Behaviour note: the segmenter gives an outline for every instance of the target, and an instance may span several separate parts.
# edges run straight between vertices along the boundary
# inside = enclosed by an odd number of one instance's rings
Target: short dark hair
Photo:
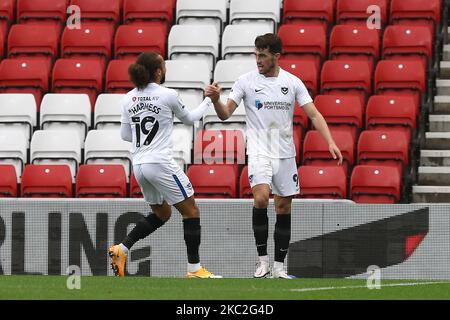
[[[158,68],[162,68],[162,60],[159,54],[155,52],[142,52],[137,58],[136,62],[130,65],[128,69],[129,78],[138,89],[143,89],[150,83],[155,81],[155,74]]]
[[[255,40],[255,47],[260,50],[268,49],[272,54],[281,53],[282,51],[282,42],[280,38],[275,34],[271,33],[269,33],[262,35],[258,36]]]

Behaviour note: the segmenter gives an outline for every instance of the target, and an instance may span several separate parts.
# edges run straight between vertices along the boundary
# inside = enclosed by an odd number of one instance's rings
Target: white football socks
[[[285,263],[281,262],[274,261],[273,268],[279,270],[283,270],[284,268],[284,264]]]
[[[259,256],[260,263],[261,262],[263,262],[268,264],[269,263],[269,259],[268,255],[264,255],[266,256]]]
[[[129,249],[121,243],[120,242],[120,247],[126,256],[128,255]]]
[[[188,267],[187,265],[188,272],[197,272],[200,268],[201,267],[200,263],[196,263],[194,264],[188,263]]]

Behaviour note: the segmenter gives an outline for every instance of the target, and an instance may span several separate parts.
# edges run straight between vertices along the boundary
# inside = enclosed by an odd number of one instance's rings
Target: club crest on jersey
[[[263,105],[260,100],[255,100],[255,108],[256,106],[257,110],[260,110],[263,106]]]
[[[296,184],[297,186],[298,184],[298,175],[296,174],[293,175],[293,180]]]
[[[288,91],[288,87],[281,87],[281,91],[285,96],[287,94],[289,90]]]

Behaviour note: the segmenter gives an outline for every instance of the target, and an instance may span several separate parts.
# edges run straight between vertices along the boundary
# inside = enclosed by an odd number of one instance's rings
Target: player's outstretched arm
[[[228,119],[233,113],[237,107],[237,105],[232,99],[228,99],[225,105],[220,99],[220,94],[221,88],[216,84],[218,83],[214,83],[208,86],[205,90],[205,96],[210,97],[214,105],[215,110],[219,118],[223,121]]]
[[[126,123],[121,123],[120,134],[121,134],[121,138],[125,141],[132,142],[132,133],[130,124]]]
[[[332,137],[327,124],[323,116],[317,109],[314,104],[311,102],[306,104],[302,107],[305,112],[311,120],[315,128],[318,130],[328,143],[330,152],[334,159],[339,159],[337,164],[341,165],[343,161],[342,155],[339,149],[335,143]]]
[[[203,101],[198,107],[193,110],[189,111],[189,110],[179,117],[179,118],[183,123],[187,125],[191,125],[200,120],[208,109],[211,107],[212,103],[210,98],[206,97]]]

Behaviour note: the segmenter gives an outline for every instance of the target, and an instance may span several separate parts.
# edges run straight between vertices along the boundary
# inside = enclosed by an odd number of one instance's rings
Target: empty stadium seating
[[[127,179],[129,178],[131,169],[131,156],[130,151],[131,147],[131,143],[124,141],[121,139],[119,130],[90,130],[85,140],[84,159],[85,164],[119,164],[123,165],[125,170]]]
[[[364,25],[361,26],[357,25],[336,25],[332,30],[330,37],[330,55],[331,59],[346,60],[357,60],[366,61],[369,63],[371,72],[372,72],[374,65],[379,59],[379,48],[380,46],[379,33],[377,29],[369,29]]]
[[[0,29],[1,37],[4,39],[8,38],[7,37],[7,32],[11,24],[15,22],[14,12],[16,5],[16,0],[3,0],[5,1],[0,1]]]
[[[248,166],[246,166],[242,169],[239,181],[239,194],[240,198],[252,198],[253,196],[248,176]]]
[[[214,72],[214,81],[224,90],[230,90],[237,79],[242,75],[246,73],[251,71],[256,70],[256,64],[255,60],[234,60],[221,60],[217,62]]]
[[[166,68],[165,86],[179,90],[191,90],[200,91],[202,94],[205,87],[210,84],[210,71],[207,62],[203,61],[189,60],[170,60],[165,62]]]
[[[365,105],[367,98],[371,95],[372,91],[371,71],[368,63],[363,61],[343,60],[328,60],[323,65],[321,77],[321,94],[348,95],[357,95],[360,99],[362,105]]]
[[[279,65],[281,68],[296,76],[301,79],[304,84],[312,97],[318,94],[319,87],[318,83],[319,77],[319,69],[316,68],[316,64],[312,61],[305,61],[292,58],[288,59],[280,60]]]
[[[441,14],[441,0],[411,0],[407,1],[397,0],[391,0],[390,7],[390,20],[391,24],[416,25],[416,24],[428,26],[431,31],[434,32],[435,27],[440,24]]]
[[[59,34],[65,21],[66,23],[68,0],[17,0],[17,22],[21,24],[27,23],[34,24],[45,24],[52,25]]]
[[[176,7],[176,23],[182,25],[187,24],[198,25],[202,24],[212,25],[216,28],[218,35],[222,33],[224,25],[227,20],[227,10],[228,0],[218,0],[214,1],[206,0],[177,0]]]
[[[310,61],[314,62],[318,71],[321,67],[321,63],[327,57],[326,32],[322,26],[310,25],[283,25],[279,28],[278,35],[281,39],[283,44],[283,58],[293,58]]]
[[[351,180],[350,193],[351,199],[357,203],[395,203],[400,200],[401,192],[401,177],[398,171],[393,167],[378,165],[357,165],[352,172]]]
[[[97,99],[96,102],[94,114],[94,129],[116,129],[120,126],[122,109],[121,100],[124,96],[123,94],[100,94]]]
[[[71,173],[69,167],[66,165],[26,165],[24,171],[21,182],[21,197],[28,197],[51,198],[67,198],[73,196],[72,179]]]
[[[81,160],[81,144],[77,130],[38,130],[34,132],[30,146],[30,164],[62,164],[67,164],[70,168],[71,174],[74,178]]]
[[[12,128],[21,130],[26,138],[30,141],[33,129],[37,124],[37,118],[36,114],[37,110],[36,102],[34,96],[31,94],[23,93],[25,94],[0,94],[0,129],[7,128]]]
[[[105,91],[109,93],[125,93],[133,89],[135,87],[129,79],[128,72],[128,67],[133,62],[126,60],[111,60],[106,71],[106,76]]]
[[[294,0],[285,0],[283,8],[283,23],[290,24],[315,24],[322,25],[327,30],[330,25],[334,23],[334,0],[304,0],[300,1]]]
[[[349,96],[341,95],[343,96],[327,95],[319,95],[314,99],[314,103],[318,110],[324,117],[327,123],[330,128],[341,129],[346,130],[352,134],[354,141],[356,141],[358,132],[362,127],[363,119],[362,117],[363,111],[363,107],[357,96]]]
[[[165,58],[166,48],[166,38],[164,28],[160,25],[122,25],[118,27],[115,37],[114,44],[115,59],[129,59],[134,60],[141,52],[148,51],[155,51]]]
[[[4,165],[0,164],[0,198],[9,197],[16,197],[18,196],[17,189],[17,177],[15,169],[13,165]]]
[[[388,4],[388,0],[360,0],[356,1],[352,0],[338,0],[337,3],[337,11],[336,15],[338,24],[355,24],[366,25],[369,17],[373,16],[374,12],[378,13],[379,12],[381,20],[380,22],[380,26],[382,29],[387,22]],[[373,23],[373,19],[368,20]],[[368,8],[371,9],[368,14]],[[372,10],[376,7],[376,11]]]
[[[44,130],[60,130],[73,129],[78,133],[81,149],[84,145],[84,139],[91,125],[91,107],[88,95],[84,94],[46,94],[42,100],[40,116],[40,127]]]
[[[173,13],[175,5],[175,1],[145,0],[124,0],[123,7],[123,20],[125,24],[146,25],[154,25],[162,27],[163,36],[165,37],[173,21]]]
[[[407,137],[403,131],[395,130],[366,130],[361,132],[358,143],[358,164],[384,165],[391,166],[397,169],[400,175],[409,164],[409,142]]]
[[[224,121],[220,120],[220,119],[214,109],[212,108],[207,111],[203,117],[202,123],[204,129],[227,130],[240,130],[244,132],[246,127],[246,115],[244,103],[242,101],[230,117]],[[227,93],[221,93],[221,101],[225,103],[227,101],[229,94]]]
[[[187,175],[192,184],[195,193],[194,196],[200,198],[235,198],[237,195],[236,190],[237,178],[235,169],[233,165],[215,165],[199,164],[197,165],[191,165],[187,171]]]
[[[138,183],[134,175],[135,174],[132,174],[130,180],[130,197],[133,198],[142,198],[143,196],[142,192]]]
[[[59,40],[57,32],[54,27],[47,25],[21,24],[16,24],[11,27],[8,39],[8,57],[11,58],[23,57],[28,59],[35,58],[47,61],[48,65],[48,70],[49,72],[54,60],[58,55],[58,48]]]
[[[49,88],[49,75],[47,63],[45,61],[37,60],[32,60],[24,58],[20,58],[16,59],[6,59],[0,62],[0,93],[32,93],[35,98],[38,111],[39,113],[40,104],[43,94],[47,92]]]
[[[300,166],[298,171],[300,186],[300,198],[317,198],[340,199],[345,199],[347,193],[346,176],[342,169],[338,167],[322,166]]]
[[[28,140],[22,131],[15,129],[5,129],[1,128],[0,131],[0,164],[10,164],[14,166],[16,173],[17,178],[20,179],[22,174],[23,168],[28,161],[27,151],[28,145]]]
[[[81,8],[81,19],[82,23],[89,22],[98,24],[102,24],[108,26],[112,31],[120,21],[121,0],[98,0],[94,1],[88,0],[71,0],[71,5],[75,5]]]
[[[248,0],[244,1],[238,0],[230,0],[230,24],[257,23],[262,23],[268,26],[273,30],[270,32],[276,32],[277,25],[280,20],[280,10],[279,6],[280,4],[279,0]]]
[[[97,60],[74,58],[75,59],[58,59],[55,64],[53,71],[52,87],[54,93],[84,93],[88,95],[91,103],[91,107],[93,108],[95,104],[96,96],[103,91],[103,66],[101,62]]]
[[[80,198],[122,198],[127,196],[127,189],[125,171],[122,165],[81,165],[76,178],[76,196]]]
[[[273,31],[271,27],[266,25],[250,24],[244,25],[227,25],[223,33],[222,40],[222,59],[249,59],[254,60],[254,42],[256,37],[263,34],[269,33]]]

